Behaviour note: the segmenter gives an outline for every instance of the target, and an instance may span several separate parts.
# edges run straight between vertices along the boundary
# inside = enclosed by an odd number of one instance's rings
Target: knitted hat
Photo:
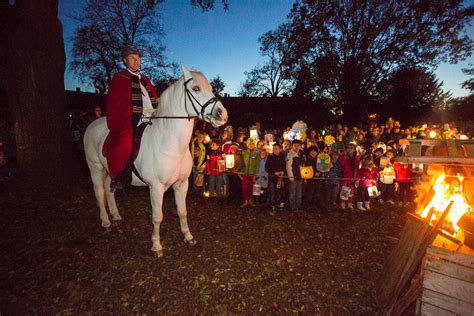
[[[121,52],[121,54],[122,58],[126,58],[128,55],[135,54],[140,56],[142,55],[140,51],[136,48],[134,46],[129,45],[122,47]]]

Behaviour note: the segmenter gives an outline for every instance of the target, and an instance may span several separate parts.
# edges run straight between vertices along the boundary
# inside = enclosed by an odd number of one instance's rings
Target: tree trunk
[[[65,184],[69,179],[68,157],[72,153],[69,140],[68,113],[64,88],[65,54],[62,33],[62,25],[58,18],[58,0],[16,0],[12,6],[7,1],[0,2],[0,34],[3,43],[0,52],[0,90],[4,90],[14,125],[17,145],[17,175],[25,176],[25,180],[43,183]]]

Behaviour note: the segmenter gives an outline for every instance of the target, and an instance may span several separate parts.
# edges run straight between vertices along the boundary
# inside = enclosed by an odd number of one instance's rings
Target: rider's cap
[[[141,52],[136,48],[134,46],[128,45],[123,47],[122,46],[121,53],[122,58],[126,58],[127,56],[132,54],[136,54],[140,56],[142,56]]]

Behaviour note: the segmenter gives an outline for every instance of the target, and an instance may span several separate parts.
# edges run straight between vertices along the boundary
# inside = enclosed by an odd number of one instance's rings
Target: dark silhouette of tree
[[[465,75],[471,76],[472,77],[462,83],[462,87],[466,89],[470,90],[470,94],[464,97],[456,98],[458,99],[453,100],[450,110],[449,108],[452,119],[471,119],[471,121],[474,116],[474,68],[464,68],[462,70]],[[471,63],[469,66],[473,66]]]
[[[415,0],[398,1],[348,0],[325,1],[319,0],[303,0],[294,4],[289,17],[291,25],[291,33],[289,58],[285,59],[286,65],[294,68],[293,77],[297,80],[296,87],[300,87],[299,94],[307,94],[325,97],[333,100],[333,106],[340,109],[348,117],[367,115],[366,97],[374,94],[381,80],[388,78],[393,71],[406,67],[433,67],[443,61],[456,62],[470,56],[474,44],[465,33],[464,29],[474,11],[472,7],[465,8],[460,0],[433,1]],[[298,78],[300,70],[306,73]],[[303,84],[299,84],[298,79],[303,79]],[[308,87],[307,82],[313,83]]]
[[[226,85],[222,80],[218,74],[217,76],[212,79],[210,83],[210,84],[212,87],[214,94],[219,95],[217,96],[222,96],[223,94],[224,89]]]
[[[472,77],[462,83],[462,87],[466,89],[470,90],[471,94],[474,93],[474,67],[472,68],[463,68],[462,70],[463,74],[470,76]],[[472,66],[472,64],[469,65]]]
[[[274,31],[270,31],[264,34],[259,38],[260,48],[260,53],[265,59],[262,65],[258,65],[249,71],[244,72],[246,79],[241,85],[238,95],[253,96],[266,96],[275,97],[284,94],[289,94],[292,88],[292,83],[288,67],[285,66],[284,61],[289,50],[289,45],[288,40],[289,32],[288,25],[282,24]]]
[[[216,0],[191,0],[191,4],[195,7],[201,8],[203,12],[204,11],[214,10],[212,9],[214,9],[215,1]],[[221,0],[221,2],[223,6],[224,11],[226,11],[227,10],[229,5],[227,0]]]
[[[396,117],[406,122],[414,123],[434,112],[447,110],[451,97],[451,93],[443,91],[442,87],[444,83],[439,81],[433,73],[421,68],[406,68],[393,73],[389,79],[384,81],[379,85],[380,101],[382,106],[379,112],[388,116]]]

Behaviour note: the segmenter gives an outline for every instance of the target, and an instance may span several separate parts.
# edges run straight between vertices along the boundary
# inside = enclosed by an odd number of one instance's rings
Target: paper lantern
[[[325,153],[319,153],[317,157],[317,170],[320,172],[327,172],[330,170],[331,166],[331,160],[329,155]]]
[[[263,193],[262,190],[261,186],[257,184],[254,184],[253,187],[252,194],[255,196],[259,196]]]
[[[233,168],[235,163],[234,159],[234,155],[232,154],[227,154],[225,157],[225,167],[229,169]]]
[[[218,165],[217,163],[218,171],[220,172],[224,172],[226,167],[226,161],[222,160],[218,160]]]
[[[258,139],[258,131],[255,129],[251,129],[250,132],[250,138],[252,138],[256,140]]]
[[[304,179],[311,179],[313,177],[314,173],[312,166],[301,166],[300,169],[301,178]]]

